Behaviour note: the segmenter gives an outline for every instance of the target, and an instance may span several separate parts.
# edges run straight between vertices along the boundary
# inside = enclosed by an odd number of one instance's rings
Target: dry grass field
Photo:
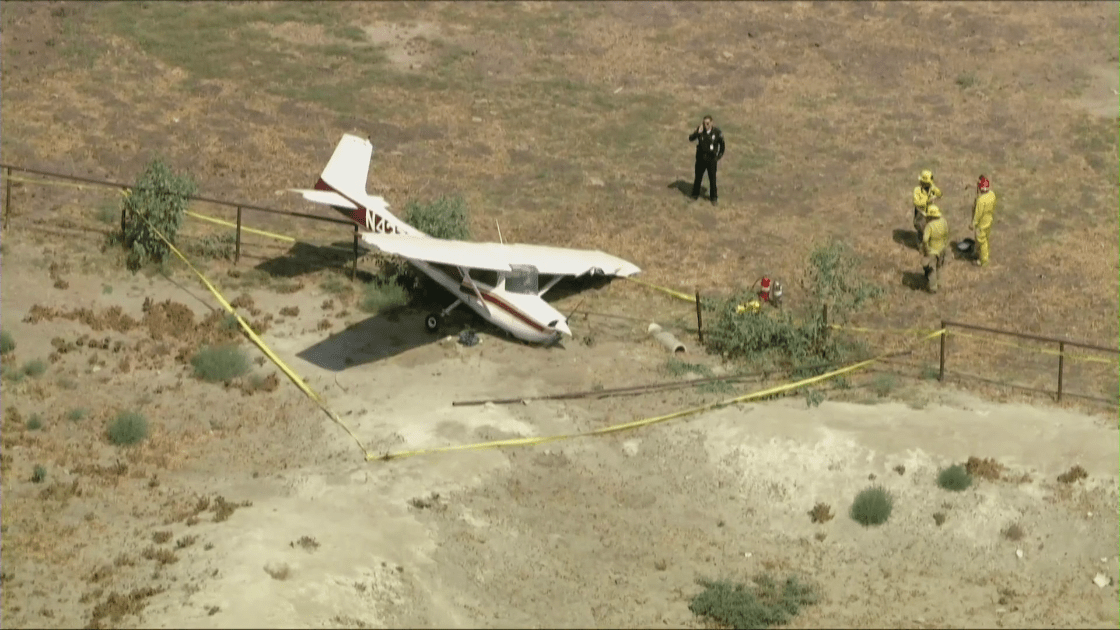
[[[197,380],[190,361],[204,345],[241,340],[204,286],[180,263],[131,274],[107,239],[115,229],[117,192],[16,180],[2,246],[2,328],[15,344],[2,358],[2,620],[17,627],[492,627],[706,627],[688,607],[701,579],[797,575],[818,585],[822,597],[787,624],[798,627],[1117,627],[1118,455],[1115,408],[1056,405],[993,387],[959,389],[920,378],[937,362],[934,343],[814,405],[799,397],[739,405],[612,437],[366,463],[352,441],[247,341],[248,372],[224,384]],[[194,177],[205,196],[321,214],[284,188],[311,186],[342,133],[370,136],[376,148],[369,188],[394,206],[456,194],[467,200],[475,237],[557,245],[601,249],[637,263],[650,283],[726,296],[767,274],[784,280],[792,304],[804,289],[809,252],[835,238],[860,254],[859,276],[884,290],[847,323],[872,328],[925,328],[950,320],[1115,346],[1119,335],[1117,2],[473,3],[6,2],[0,5],[3,163],[130,183],[156,155]],[[624,281],[558,300],[578,337],[562,349],[529,348],[489,333],[469,349],[425,334],[421,308],[362,309],[365,289],[345,276],[351,233],[341,227],[247,212],[247,225],[298,237],[296,244],[246,234],[240,264],[232,264],[228,231],[191,219],[183,233],[184,250],[373,452],[588,430],[717,400],[761,386],[527,404],[454,407],[452,401],[615,387],[678,378],[683,370],[644,334],[650,320],[665,324],[689,344],[688,361],[718,372],[729,368],[698,350],[690,305]],[[922,168],[933,169],[954,240],[967,236],[974,181],[985,173],[999,197],[990,269],[951,261],[937,295],[927,294],[910,234],[910,192]],[[1052,388],[1057,357],[958,335],[950,338],[952,372]],[[727,137],[719,207],[688,200],[693,150],[686,135],[710,112]],[[1113,399],[1119,388],[1115,364],[1068,361],[1066,388]],[[855,494],[876,483],[895,495],[894,515],[882,526],[862,528],[847,515]],[[958,493],[938,488],[939,469],[974,458],[972,485]],[[120,417],[147,419],[147,437],[130,447],[108,436]],[[868,344],[886,352],[910,342],[905,336],[871,335]],[[196,204],[191,210],[232,221],[232,209]],[[808,512],[829,503],[835,518],[815,523]]]

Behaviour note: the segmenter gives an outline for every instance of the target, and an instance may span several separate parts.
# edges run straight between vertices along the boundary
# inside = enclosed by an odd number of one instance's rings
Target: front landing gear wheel
[[[435,333],[439,329],[441,321],[439,314],[433,313],[426,316],[425,321],[425,327],[429,333]]]

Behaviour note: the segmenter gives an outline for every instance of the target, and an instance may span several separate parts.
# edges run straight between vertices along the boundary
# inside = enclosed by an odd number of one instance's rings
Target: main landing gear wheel
[[[431,313],[425,317],[425,327],[429,333],[434,333],[440,328],[441,318],[438,313]]]

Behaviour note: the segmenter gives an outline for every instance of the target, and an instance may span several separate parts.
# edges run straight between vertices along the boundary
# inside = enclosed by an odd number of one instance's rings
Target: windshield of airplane
[[[512,293],[523,294],[535,294],[539,293],[538,271],[536,267],[531,265],[523,265],[513,264],[510,271],[507,275],[505,286],[506,290]]]

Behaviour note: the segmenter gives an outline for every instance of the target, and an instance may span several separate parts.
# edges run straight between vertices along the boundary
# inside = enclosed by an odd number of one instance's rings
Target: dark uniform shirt
[[[705,130],[695,131],[689,136],[689,141],[698,141],[696,155],[696,160],[719,160],[723,155],[725,151],[725,142],[719,127],[714,127],[709,131]]]

